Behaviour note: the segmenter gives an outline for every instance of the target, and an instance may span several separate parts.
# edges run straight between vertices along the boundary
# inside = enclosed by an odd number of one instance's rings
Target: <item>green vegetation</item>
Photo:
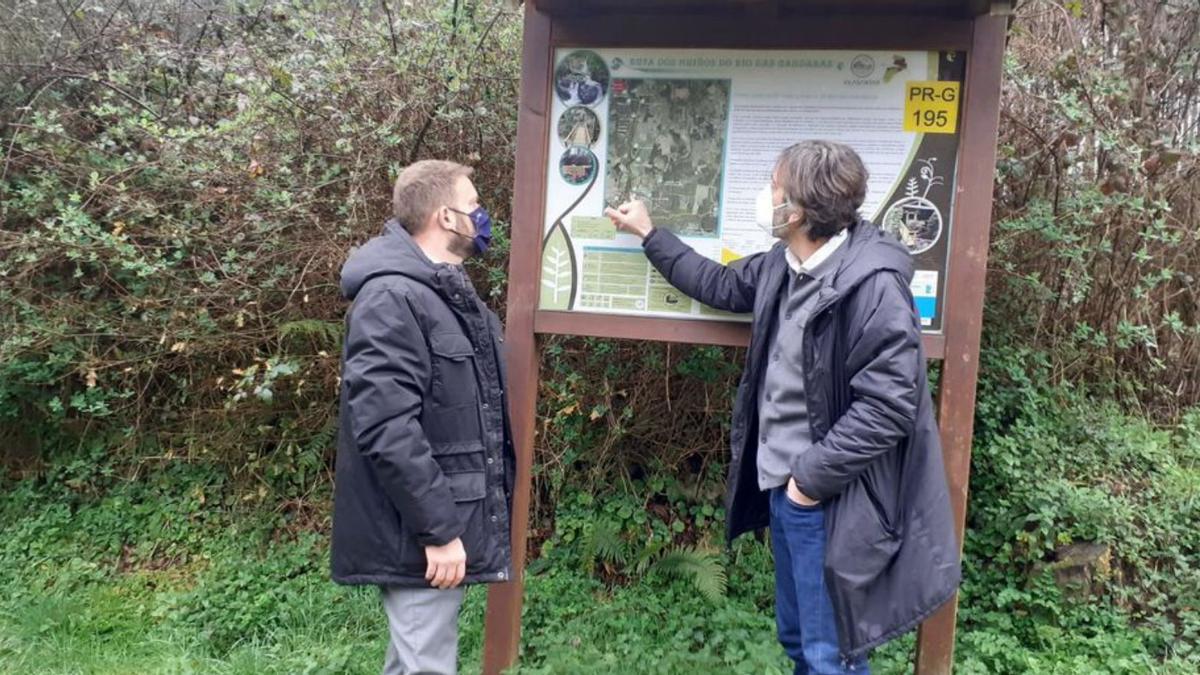
[[[96,2],[101,11],[66,12],[58,3],[17,3],[0,24],[0,673],[374,673],[382,661],[385,621],[372,590],[335,587],[326,572],[338,349],[342,331],[336,272],[348,249],[379,230],[397,167],[436,155],[471,163],[485,203],[504,225],[511,194],[520,20],[507,2],[214,2],[170,3]],[[1200,665],[1200,329],[1193,279],[1200,275],[1198,92],[1200,8],[1184,2],[1059,3],[1021,2],[1009,44],[957,660],[957,673],[1195,673]],[[543,349],[531,549],[521,673],[783,673],[788,666],[773,636],[771,559],[766,545],[749,536],[725,551],[720,534],[730,406],[743,355],[738,349],[547,337]],[[495,255],[471,266],[473,278],[497,310],[505,305],[506,228],[500,226]],[[465,672],[478,668],[484,592],[469,594],[462,634]],[[914,642],[909,636],[874,655],[876,673],[906,673]]]
[[[38,476],[0,486],[0,671],[47,673],[377,673],[385,643],[384,618],[372,590],[339,588],[327,581],[327,494],[324,487],[302,499],[283,497],[291,488],[285,480],[269,487],[275,508],[267,510],[213,464],[158,461],[116,465],[103,444],[58,457]],[[1200,535],[1194,526],[1200,502],[1200,415],[1191,415],[1174,430],[1162,430],[1070,392],[1020,380],[1024,369],[984,381],[958,653],[958,673],[1191,673],[1200,667],[1197,571],[1200,567]],[[542,541],[529,573],[521,673],[788,673],[772,631],[773,572],[768,547],[750,537],[722,551],[719,483],[713,477],[690,484],[652,472],[615,488],[570,492],[556,502],[554,533]],[[1046,561],[1058,547],[1079,540],[1105,543],[1111,552],[1084,590],[1058,586]],[[463,622],[463,672],[478,668],[485,593],[470,592]],[[912,637],[874,655],[877,673],[906,673]],[[1027,355],[990,353],[989,372],[1004,372]]]

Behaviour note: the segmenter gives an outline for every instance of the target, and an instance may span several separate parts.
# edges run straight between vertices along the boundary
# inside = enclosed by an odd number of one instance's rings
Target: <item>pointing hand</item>
[[[615,208],[610,207],[605,209],[604,215],[611,220],[618,230],[633,234],[644,240],[653,229],[653,225],[644,202],[635,198],[622,204]]]

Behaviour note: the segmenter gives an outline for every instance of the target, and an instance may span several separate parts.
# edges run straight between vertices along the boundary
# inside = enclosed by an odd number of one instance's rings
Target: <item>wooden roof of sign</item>
[[[675,13],[750,14],[774,13],[801,14],[867,14],[920,15],[961,18],[968,18],[990,13],[1009,14],[1016,0],[527,0],[534,8],[552,15],[582,14],[631,13],[647,14],[652,13],[670,14]]]

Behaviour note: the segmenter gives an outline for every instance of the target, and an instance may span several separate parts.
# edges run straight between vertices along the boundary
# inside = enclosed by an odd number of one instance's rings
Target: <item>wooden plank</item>
[[[564,15],[594,15],[606,13],[673,13],[678,14],[704,12],[740,15],[745,12],[752,12],[764,5],[776,6],[787,12],[810,14],[837,13],[859,15],[871,13],[972,17],[987,12],[987,6],[978,0],[528,0],[540,9],[557,17]]]
[[[922,336],[925,353],[927,360],[940,360],[944,358],[945,348],[945,336],[942,334],[923,334]]]
[[[962,50],[969,49],[971,21],[963,19],[909,16],[783,15],[777,17],[761,13],[751,13],[737,18],[710,14],[692,14],[666,17],[649,15],[637,16],[624,15],[564,16],[556,19],[553,38],[555,47],[607,47],[767,49]],[[669,22],[670,30],[663,30],[664,22]]]
[[[599,314],[593,313],[550,311],[538,311],[535,317],[535,332],[565,334],[624,339],[635,339],[745,347],[749,342],[749,325],[735,322],[717,322]]]
[[[745,347],[749,345],[749,324],[734,322],[707,322],[631,316],[623,316],[540,310],[535,313],[534,329],[537,333],[576,335],[623,339],[645,339],[670,342]],[[923,334],[923,341],[927,359],[935,360],[943,358],[946,337],[941,334]]]
[[[538,362],[533,325],[538,293],[543,212],[545,199],[545,159],[548,154],[550,90],[553,66],[550,47],[551,19],[528,4],[525,10],[521,89],[519,103],[506,329],[508,384],[508,398],[516,460],[516,482],[513,487],[511,524],[512,576],[508,582],[490,587],[485,617],[484,675],[497,675],[515,663],[518,652],[529,514],[538,374]]]
[[[957,190],[946,293],[945,358],[939,401],[939,422],[956,530],[961,545],[965,522],[981,332],[991,214],[1006,19],[1002,17],[982,17],[975,20],[971,48],[968,55]],[[915,671],[921,675],[943,675],[952,672],[957,596],[927,621],[920,630]]]

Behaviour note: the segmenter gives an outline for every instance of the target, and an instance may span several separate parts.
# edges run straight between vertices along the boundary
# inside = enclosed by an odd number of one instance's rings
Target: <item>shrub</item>
[[[1012,26],[1004,83],[988,301],[992,326],[1020,326],[1012,336],[1053,360],[1055,379],[1088,382],[1129,403],[1141,403],[1159,418],[1171,419],[1200,400],[1200,319],[1194,284],[1200,273],[1200,128],[1194,123],[1200,111],[1200,79],[1195,76],[1200,57],[1200,5],[1132,0],[1119,3],[1025,3]]]
[[[167,5],[112,2],[64,16],[51,5],[24,4],[0,31],[0,147],[4,148],[0,192],[0,425],[44,430],[46,445],[107,429],[125,432],[129,446],[155,438],[180,456],[218,455],[233,468],[264,479],[261,458],[312,474],[303,464],[328,451],[328,427],[334,411],[342,305],[336,288],[339,266],[351,247],[378,232],[389,211],[390,183],[401,166],[434,155],[473,164],[483,198],[502,223],[507,220],[515,107],[517,12],[502,2],[372,4],[212,3]],[[505,261],[492,257],[476,273],[494,280]]]

